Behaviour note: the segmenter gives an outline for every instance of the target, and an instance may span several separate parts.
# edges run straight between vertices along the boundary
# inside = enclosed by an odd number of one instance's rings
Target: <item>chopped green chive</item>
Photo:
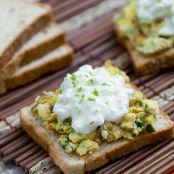
[[[153,115],[154,119],[158,118],[156,116],[156,115]]]
[[[103,84],[102,82],[102,86],[110,86],[110,85],[104,82]]]
[[[73,81],[77,79],[77,77],[74,73],[73,75],[72,73],[71,80],[73,80]]]
[[[72,83],[74,88],[75,87],[77,86],[77,85],[74,80]]]
[[[94,83],[92,79],[90,79],[87,83],[87,85],[91,86],[89,85],[94,85]]]
[[[145,120],[148,116],[148,114],[144,113],[143,119],[144,118]]]
[[[90,79],[90,82],[93,86],[94,83],[92,79]]]
[[[95,101],[95,98],[88,98],[88,101]]]
[[[99,92],[96,90],[94,90],[93,93],[95,96],[99,96]]]
[[[147,103],[146,105],[145,103],[145,109],[149,108],[148,107]]]
[[[79,102],[80,103],[82,103],[84,99],[84,95],[83,93]]]
[[[76,90],[79,92],[83,91],[82,90],[82,87],[80,87]]]

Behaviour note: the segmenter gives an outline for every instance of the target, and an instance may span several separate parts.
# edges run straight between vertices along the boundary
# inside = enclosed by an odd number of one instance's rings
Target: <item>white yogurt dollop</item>
[[[143,23],[151,24],[153,22],[157,19],[159,19],[159,18],[164,20],[164,25],[159,31],[159,35],[166,36],[173,36],[174,34],[174,0],[137,0],[137,16],[140,22]]]
[[[128,113],[129,102],[133,94],[134,90],[126,86],[124,78],[120,75],[111,76],[105,68],[103,67],[93,69],[90,65],[86,65],[81,67],[78,71],[72,74],[68,74],[65,78],[63,82],[60,87],[62,93],[58,97],[55,105],[52,111],[58,115],[58,120],[63,120],[68,118],[72,118],[72,127],[75,132],[87,134],[92,132],[99,126],[103,125],[105,121],[119,121],[121,117]]]

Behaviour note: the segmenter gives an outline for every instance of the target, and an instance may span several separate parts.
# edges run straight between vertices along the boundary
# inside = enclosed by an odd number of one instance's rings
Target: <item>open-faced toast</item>
[[[145,25],[139,23],[139,20],[135,11],[137,10],[137,0],[132,0],[127,6],[123,8],[123,10],[120,14],[115,16],[113,19],[113,24],[116,32],[117,38],[120,42],[127,50],[129,54],[133,64],[134,68],[138,75],[139,74],[147,74],[156,73],[160,70],[165,68],[174,66],[174,50],[172,36],[170,37],[163,37],[158,35],[156,30],[158,29],[158,24],[155,23],[148,27]],[[141,31],[144,30],[146,31]]]
[[[64,173],[69,174],[82,174],[87,171],[91,171],[101,166],[114,159],[125,155],[129,153],[137,150],[146,145],[163,141],[173,136],[173,123],[165,113],[159,110],[157,115],[158,121],[155,122],[155,131],[149,126],[147,131],[141,133],[134,138],[127,139],[125,138],[118,138],[116,141],[112,142],[103,141],[99,146],[99,148],[91,153],[83,155],[82,156],[76,153],[77,152],[67,153],[58,140],[61,135],[54,130],[47,129],[44,125],[42,119],[33,114],[33,109],[34,105],[23,108],[21,111],[20,117],[22,126],[25,131],[39,144],[48,152],[54,163],[60,167]],[[127,83],[132,86],[133,89],[139,93],[139,90],[131,84],[131,82]],[[42,103],[49,100],[43,96],[43,100],[41,100],[41,104]],[[143,114],[143,119],[147,119],[147,114]],[[153,114],[151,118],[152,120],[155,118]],[[41,107],[41,111],[43,114],[43,107]],[[145,103],[146,110],[148,106]],[[141,123],[139,122],[139,126],[141,127]],[[53,94],[48,93],[49,96]],[[52,121],[52,118],[48,119]],[[49,101],[52,102],[52,100]]]

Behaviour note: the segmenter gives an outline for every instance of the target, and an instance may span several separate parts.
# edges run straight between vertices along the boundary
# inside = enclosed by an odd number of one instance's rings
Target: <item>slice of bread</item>
[[[51,23],[43,29],[34,36],[20,48],[20,49],[13,57],[3,68],[3,70],[2,75],[6,77],[7,78],[11,76],[17,69],[17,68],[21,66],[29,63],[43,56],[49,52],[55,49],[66,42],[66,37],[65,32],[60,26],[55,23]]]
[[[48,72],[52,72],[65,67],[71,64],[72,63],[73,51],[71,47],[68,45],[66,44],[59,47],[40,58],[30,63],[18,68],[14,74],[6,80],[6,88],[9,89],[13,89],[19,86],[24,85],[36,79],[42,75],[48,73]]]
[[[49,21],[51,21],[51,10],[50,6],[43,4],[35,4],[21,0],[0,0],[0,9],[1,13],[0,18],[0,66],[1,69],[12,57],[17,50],[19,50],[22,45],[41,29],[48,24]]]
[[[113,21],[115,30],[116,32],[117,38],[120,42],[127,50],[129,54],[133,64],[135,70],[137,74],[143,75],[156,73],[162,69],[174,66],[174,48],[172,48],[150,57],[150,56],[148,57],[142,54],[135,49],[128,38],[127,37],[119,28],[115,19]]]
[[[30,111],[30,107],[26,107],[21,110],[20,118],[23,129],[40,145],[47,151],[55,164],[60,167],[65,174],[83,174],[87,171],[91,171],[101,166],[114,159],[125,155],[129,153],[137,150],[146,145],[163,141],[173,136],[173,122],[169,119],[167,115],[161,111],[158,116],[160,118],[156,125],[156,132],[150,133],[145,133],[141,134],[132,140],[121,139],[117,141],[110,144],[106,143],[102,145],[101,144],[99,148],[96,152],[81,157],[76,154],[70,154],[66,153],[58,141],[59,136],[54,132],[50,130],[46,130],[42,125],[40,119],[32,115]]]

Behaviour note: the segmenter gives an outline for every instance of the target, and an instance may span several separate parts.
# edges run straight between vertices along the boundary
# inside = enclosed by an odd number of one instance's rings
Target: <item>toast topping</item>
[[[122,117],[128,113],[129,102],[132,96],[134,90],[126,85],[125,80],[120,74],[110,75],[108,71],[103,67],[93,69],[90,65],[84,65],[76,72],[72,74],[68,74],[65,78],[63,82],[60,87],[61,92],[58,97],[56,104],[54,105],[53,112],[58,116],[58,120],[61,121],[71,117],[72,123],[72,127],[75,132],[79,133],[88,134],[94,131],[99,126],[103,125],[105,121],[109,121],[118,122]]]
[[[173,30],[174,22],[174,1],[172,0],[138,0],[137,3],[137,15],[140,23],[149,25],[157,20],[163,20],[164,22],[162,28],[161,27],[158,33],[160,34],[158,35],[166,36],[170,36],[174,35],[174,28]]]
[[[133,139],[141,133],[152,132],[156,131],[158,129],[157,124],[159,120],[157,116],[159,114],[157,101],[147,99],[142,93],[135,89],[130,85],[129,79],[124,72],[113,66],[112,66],[110,62],[106,62],[104,67],[96,69],[93,69],[89,66],[81,68],[81,71],[85,68],[92,70],[84,72],[92,72],[93,75],[89,75],[89,79],[93,80],[92,85],[90,81],[82,79],[84,84],[89,81],[88,87],[84,85],[80,87],[77,83],[81,83],[79,74],[68,75],[67,84],[62,84],[60,89],[59,89],[54,92],[46,92],[42,97],[37,97],[35,103],[31,107],[31,111],[33,115],[39,118],[42,122],[42,126],[49,130],[55,131],[57,133],[59,142],[67,153],[71,153],[75,152],[80,155],[84,155],[92,152],[98,149],[99,146],[105,143],[109,143],[114,142],[122,138],[127,139]],[[84,125],[84,129],[87,130],[86,123],[93,128],[93,123],[96,128],[91,132],[87,133],[79,132],[75,131],[72,122],[73,117],[66,117],[66,115],[61,115],[63,119],[60,119],[59,113],[53,111],[60,98],[60,102],[64,100],[59,97],[65,92],[62,90],[65,90],[63,85],[70,85],[73,89],[73,93],[69,94],[67,90],[66,93],[72,97],[76,97],[79,93],[78,91],[85,94],[83,101],[90,104],[85,107],[80,109],[86,109],[80,112],[85,112],[85,118],[86,122],[79,123]],[[129,97],[127,109],[124,113],[124,115],[120,116],[123,112],[118,111],[120,117],[115,117],[112,115],[106,115],[108,120],[104,120],[103,124],[96,127],[95,120],[98,124],[101,118],[95,112],[95,118],[90,115],[95,107],[92,106],[91,103],[96,105],[101,110],[103,114],[115,114],[112,111],[102,110],[95,101],[98,100],[99,95],[103,95],[107,98],[102,98],[101,104],[102,103],[104,109],[107,109],[104,104],[107,104],[103,101],[114,102],[108,99],[103,92],[106,91],[108,96],[113,100],[118,100],[111,96],[114,95],[114,92],[123,92],[122,90],[114,91],[118,89],[117,86],[124,88],[127,93],[120,98],[119,102],[122,102],[123,97]],[[79,104],[81,98],[77,97],[76,100],[69,98],[70,101],[72,101],[72,105]],[[113,78],[119,78],[120,82],[115,83],[110,79],[109,75]],[[119,105],[116,102],[117,106],[110,105],[115,108],[123,104]],[[84,87],[89,88],[85,93]],[[105,86],[100,88],[99,84],[102,84]],[[73,81],[79,81],[74,83],[76,87],[73,86]],[[115,89],[111,89],[113,84],[114,86]],[[106,77],[111,80],[106,81]],[[113,94],[108,93],[113,90]],[[60,107],[64,108],[61,103]],[[95,81],[95,77],[99,81]],[[87,74],[83,74],[79,73],[84,76]],[[98,77],[98,72],[101,74]],[[111,85],[110,87],[104,85]],[[65,102],[67,99],[65,95]],[[116,122],[114,118],[118,119]],[[88,98],[93,98],[89,100]],[[95,85],[98,84],[99,86]]]
[[[174,23],[174,19],[173,15],[174,11],[174,0],[132,0],[123,10],[123,11],[120,15],[115,17],[116,24],[116,28],[122,33],[122,39],[128,39],[137,51],[143,54],[149,58],[154,57],[162,52],[167,50],[173,47],[174,39],[173,41],[174,33],[174,28],[173,30]]]

